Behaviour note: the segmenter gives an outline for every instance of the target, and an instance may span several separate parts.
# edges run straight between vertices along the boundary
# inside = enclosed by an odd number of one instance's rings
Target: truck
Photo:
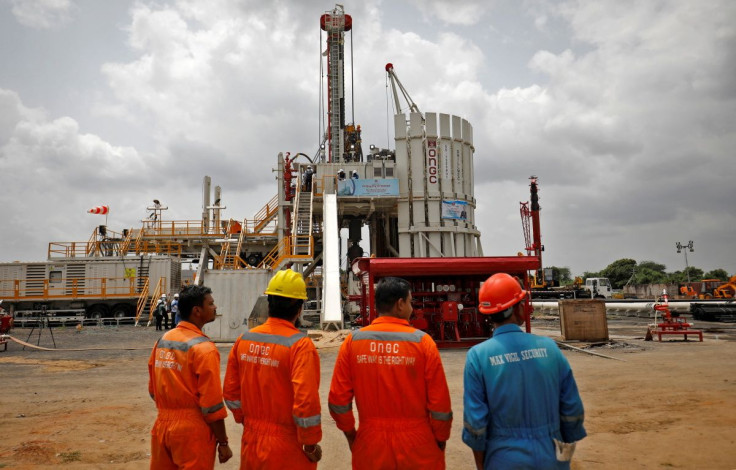
[[[613,290],[609,279],[605,277],[590,277],[585,279],[584,289],[588,290],[592,298],[605,299],[609,299],[613,297]]]
[[[178,292],[181,282],[181,261],[173,256],[142,255],[144,256],[110,257],[56,258],[40,262],[12,262],[0,263],[0,298],[5,309],[10,311],[16,320],[16,325],[31,322],[42,317],[51,320],[63,321],[71,319],[99,319],[112,318],[131,321],[150,308],[149,301],[152,296]]]
[[[566,285],[561,285],[559,281],[554,278],[552,268],[543,268],[544,277],[541,281],[537,279],[538,272],[533,273],[531,277],[531,294],[532,300],[572,299],[587,298],[591,298],[591,291],[583,287],[581,278],[576,277],[573,283]]]

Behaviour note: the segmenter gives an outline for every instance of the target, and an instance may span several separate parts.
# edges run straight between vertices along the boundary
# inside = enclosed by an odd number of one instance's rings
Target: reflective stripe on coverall
[[[318,353],[312,341],[289,321],[271,317],[263,324],[243,334],[235,343],[229,355],[224,385],[224,398],[236,421],[244,425],[241,452],[241,469],[315,469],[318,465],[309,461],[302,450],[302,446],[316,444],[321,440],[321,407],[319,397],[320,366]]]
[[[214,469],[216,444],[215,438],[208,424],[225,418],[227,413],[222,400],[222,391],[220,379],[220,355],[215,345],[192,323],[183,320],[178,327],[165,333],[155,346],[149,360],[149,393],[154,400],[158,409],[158,415],[152,431],[151,469]]]
[[[474,450],[485,452],[484,468],[545,469],[570,469],[570,462],[557,462],[553,438],[566,442],[575,442],[585,437],[583,405],[569,363],[553,340],[523,332],[518,325],[508,324],[496,329],[492,338],[470,349],[467,355],[464,376],[464,418],[463,441]]]
[[[355,428],[355,418],[352,411],[352,401],[355,396],[360,425],[352,450],[352,465],[354,469],[445,469],[445,458],[436,441],[449,440],[452,417],[449,391],[440,356],[435,343],[429,335],[410,326],[406,320],[384,315],[373,321],[371,325],[349,335],[341,346],[333,374],[328,401],[330,412],[340,430],[349,432]]]

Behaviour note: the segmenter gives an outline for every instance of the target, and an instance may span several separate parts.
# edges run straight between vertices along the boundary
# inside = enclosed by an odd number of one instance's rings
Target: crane
[[[532,256],[532,253],[539,258],[539,268],[536,274],[535,284],[539,284],[544,285],[545,281],[542,268],[542,251],[544,251],[544,247],[541,243],[541,237],[539,216],[540,206],[539,207],[537,180],[537,176],[530,176],[530,202],[524,202],[520,203],[520,210],[527,254]],[[530,228],[530,220],[532,225]],[[531,202],[531,207],[528,206]]]
[[[401,106],[397,90],[397,86],[402,93],[409,106],[410,112],[417,113],[421,113],[417,105],[411,98],[399,79],[394,70],[392,63],[387,63],[385,67],[388,77],[391,82],[397,113],[401,113]]]

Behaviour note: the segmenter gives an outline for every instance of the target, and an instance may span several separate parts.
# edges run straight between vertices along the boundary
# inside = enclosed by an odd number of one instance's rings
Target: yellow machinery
[[[724,282],[718,279],[705,279],[700,282],[702,282],[700,292],[697,298],[704,299],[709,299],[713,298],[720,299],[730,299],[736,297],[736,276],[732,276],[729,280]]]

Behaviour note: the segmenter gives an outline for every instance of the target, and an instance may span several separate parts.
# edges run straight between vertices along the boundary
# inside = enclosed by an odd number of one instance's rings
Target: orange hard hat
[[[527,294],[520,284],[519,280],[505,273],[497,273],[488,278],[482,285],[479,292],[479,311],[484,314],[494,314],[508,309],[522,300]]]

